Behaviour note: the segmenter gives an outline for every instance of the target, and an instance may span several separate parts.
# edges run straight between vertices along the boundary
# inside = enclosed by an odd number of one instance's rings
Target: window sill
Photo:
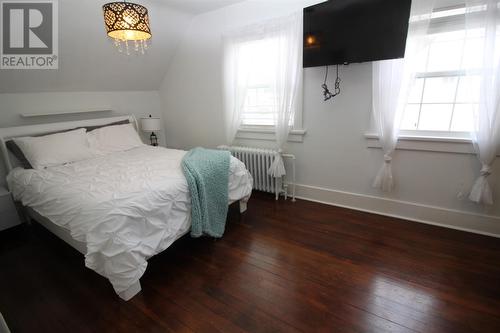
[[[273,128],[257,127],[243,127],[238,130],[238,132],[235,138],[242,139],[264,140],[271,141],[275,141],[275,131]],[[297,130],[299,129],[295,129],[290,132],[288,139],[289,142],[303,142],[303,138],[306,133],[306,129]]]
[[[475,154],[471,139],[466,138],[446,137],[435,137],[411,135],[401,135],[398,140],[396,149],[406,150],[425,151],[450,153],[467,154]],[[367,148],[381,148],[378,138],[378,135],[374,133],[365,133],[365,137],[367,141]]]

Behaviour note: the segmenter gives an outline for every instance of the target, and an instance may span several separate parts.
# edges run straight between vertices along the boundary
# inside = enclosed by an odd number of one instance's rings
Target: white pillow
[[[22,137],[13,139],[15,143],[19,146],[23,153],[34,169],[39,169],[92,158],[95,156],[89,148],[86,136],[86,129],[82,128],[66,132],[36,137]]]
[[[98,153],[104,154],[114,152],[124,151],[132,149],[136,147],[143,146],[144,144],[132,124],[124,124],[122,125],[108,126],[96,129],[87,133],[88,141],[91,149]]]

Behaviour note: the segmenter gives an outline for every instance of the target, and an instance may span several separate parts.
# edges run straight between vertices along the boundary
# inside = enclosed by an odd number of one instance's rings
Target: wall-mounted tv
[[[304,67],[310,67],[371,61],[400,58],[404,57],[407,32],[410,13],[411,0],[331,0],[304,9],[304,52],[303,63]]]

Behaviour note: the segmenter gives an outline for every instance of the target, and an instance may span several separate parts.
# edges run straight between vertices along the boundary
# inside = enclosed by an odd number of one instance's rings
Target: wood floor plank
[[[141,280],[143,291],[129,302],[121,301],[114,293],[108,281],[85,267],[81,255],[37,224],[17,227],[0,233],[0,310],[14,332],[308,332],[500,332],[500,239],[488,237],[305,201],[275,201],[272,195],[254,193],[247,212],[241,216],[235,206],[230,209],[226,233],[221,240],[183,238],[161,254],[149,260],[148,270]]]

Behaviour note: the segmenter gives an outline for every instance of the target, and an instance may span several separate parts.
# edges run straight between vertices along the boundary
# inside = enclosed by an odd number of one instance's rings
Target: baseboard
[[[411,221],[423,223],[465,231],[500,238],[500,217],[498,216],[479,214],[410,202],[340,191],[306,185],[296,184],[296,197],[300,199],[367,212],[377,214],[399,218]],[[288,188],[291,189],[291,183]]]

